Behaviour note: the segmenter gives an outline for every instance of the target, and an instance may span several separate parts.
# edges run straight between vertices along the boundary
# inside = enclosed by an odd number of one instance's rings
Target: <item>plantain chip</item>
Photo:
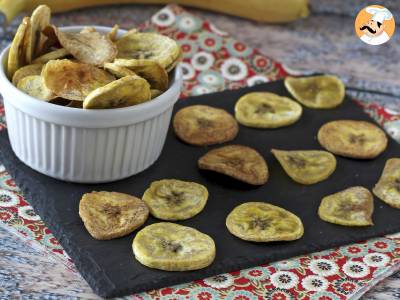
[[[47,39],[45,35],[41,31],[50,24],[51,12],[50,8],[46,5],[39,5],[33,12],[31,16],[31,25],[26,33],[27,42],[26,49],[26,62],[31,63],[36,56],[44,50],[45,43]]]
[[[290,125],[296,122],[302,116],[302,106],[291,99],[267,92],[253,92],[243,95],[237,102],[235,106],[235,116],[239,123],[246,126],[260,128],[276,128]]]
[[[255,150],[247,146],[235,145],[230,145],[211,150],[198,160],[198,165],[200,169],[214,171],[218,173],[221,173],[252,185],[262,185],[266,183],[268,179],[268,167],[263,157]]]
[[[319,129],[318,136],[318,141],[324,148],[333,153],[339,155],[352,158],[365,159],[375,158],[385,150],[387,146],[388,140],[383,130],[371,123],[363,121],[343,120],[339,120],[337,121],[332,121],[325,124]]]
[[[119,28],[119,25],[117,24],[115,24],[112,29],[107,35],[108,37],[112,42],[116,42],[117,40]]]
[[[85,227],[93,238],[100,240],[109,240],[115,238],[124,236],[132,232],[144,224],[148,217],[149,212],[147,207],[142,200],[133,196],[126,194],[114,192],[104,192],[93,192],[84,194],[81,199],[79,205],[79,214],[84,223]]]
[[[192,105],[179,110],[175,115],[173,121],[173,127],[176,134],[179,138],[189,144],[200,146],[223,143],[234,139],[238,132],[239,128],[235,119],[225,110],[203,105]]]
[[[179,62],[181,62],[183,58],[183,54],[181,48],[179,50],[179,54],[178,56],[171,64],[166,67],[166,71],[169,73],[170,72],[177,66]]]
[[[115,79],[114,76],[103,70],[91,65],[82,63],[74,62],[67,59],[63,59],[61,60],[52,60],[47,63],[43,69],[42,74],[46,86],[58,96],[66,99],[73,100],[83,101],[90,92],[109,83]]]
[[[12,78],[15,72],[25,64],[25,59],[26,49],[24,43],[25,35],[31,25],[30,24],[30,17],[25,17],[22,22],[19,26],[12,42],[10,48],[8,56],[7,70],[7,74],[10,79]]]
[[[146,80],[136,75],[132,75],[121,78],[110,83],[91,92],[85,99],[83,104],[83,108],[88,109],[96,109],[115,108],[132,106],[138,104],[149,101],[151,96],[150,87]]]
[[[25,77],[33,75],[41,75],[41,72],[43,68],[43,64],[30,64],[32,65],[27,65],[23,67],[22,67],[15,72],[12,78],[12,83],[16,86],[17,86],[20,80]]]
[[[53,27],[61,45],[77,59],[81,62],[97,66],[103,66],[105,62],[110,62],[114,60],[117,54],[117,49],[115,45],[108,37],[97,32],[67,33],[61,31],[55,27]]]
[[[64,58],[70,54],[67,50],[63,48],[59,48],[59,49],[54,50],[44,54],[38,57],[32,61],[32,63],[37,64],[45,64],[51,60],[54,60]]]
[[[67,107],[78,108],[82,109],[83,107],[83,102],[81,101],[77,101],[71,100],[73,101],[68,101],[70,102],[66,105]]]
[[[136,75],[136,73],[129,69],[123,66],[118,65],[114,63],[105,63],[104,66],[105,69],[112,74],[118,78],[122,78],[123,77],[132,75]]]
[[[130,29],[124,33],[121,37],[121,38],[125,38],[129,36],[130,35],[135,34],[139,32],[137,28],[133,28],[131,29]]]
[[[325,197],[322,200],[318,210],[318,215],[323,220],[332,223],[345,226],[364,226],[373,225],[372,216],[374,206],[373,203],[373,197],[369,190],[360,186],[355,186]]]
[[[84,27],[80,32],[81,33],[91,33],[96,32],[96,29],[94,27],[86,26],[88,27]]]
[[[149,188],[145,192],[142,198],[149,208],[151,215],[159,219],[173,221],[189,219],[201,212],[205,206],[208,198],[208,192],[207,188],[200,184],[193,182],[189,182],[172,179],[165,179],[163,180],[153,182]]]
[[[210,265],[214,260],[216,253],[215,243],[211,237],[193,228],[172,223],[162,222],[150,225],[139,231],[134,238],[132,246],[135,257],[140,263],[148,267],[168,271],[185,271],[202,269]]]
[[[152,89],[150,90],[151,94],[151,99],[153,99],[157,97],[163,93],[162,91],[156,89]]]
[[[168,75],[166,71],[162,66],[155,62],[150,60],[143,60],[121,59],[116,59],[113,64],[119,66],[128,68],[138,75],[146,79],[150,84],[151,88],[160,90],[165,91],[168,87]]]
[[[304,151],[287,151],[272,149],[271,151],[277,159],[287,174],[295,181],[302,184],[314,184],[328,178],[336,169],[336,160],[335,156],[328,152],[324,151],[302,150]]]
[[[57,97],[57,95],[56,95],[44,85],[43,78],[39,75],[31,75],[23,78],[19,80],[17,87],[19,89],[24,92],[33,97],[41,100],[48,101]]]
[[[235,207],[226,219],[226,225],[230,233],[241,239],[248,241],[259,242],[286,241],[296,240],[302,237],[304,233],[304,228],[301,220],[294,214],[280,207],[262,202],[247,202]]]
[[[322,76],[302,77],[303,78],[286,77],[284,82],[285,86],[295,99],[307,107],[317,109],[330,109],[338,106],[343,102],[345,94],[345,87],[342,81],[335,76],[327,75],[320,75]]]
[[[116,42],[118,50],[118,58],[141,60],[152,60],[165,68],[175,61],[179,56],[180,48],[176,41],[166,36],[155,33],[145,33],[133,32],[125,35]]]
[[[389,205],[395,208],[400,208],[400,158],[390,158],[386,163],[382,174],[378,182],[373,189],[373,193],[380,199]]]

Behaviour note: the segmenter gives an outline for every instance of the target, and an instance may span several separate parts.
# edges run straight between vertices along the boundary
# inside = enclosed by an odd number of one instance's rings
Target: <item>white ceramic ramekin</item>
[[[67,181],[85,183],[97,183],[115,181],[139,173],[153,164],[161,153],[166,137],[170,122],[173,107],[179,96],[182,84],[182,78],[180,69],[176,68],[172,81],[168,90],[153,100],[135,106],[124,108],[100,110],[85,110],[60,106],[35,99],[17,89],[8,79],[5,73],[5,69],[9,47],[1,53],[0,80],[0,89],[4,102],[9,139],[13,150],[18,158],[27,165],[37,171],[55,178]],[[78,26],[61,28],[67,32],[78,32],[84,27]],[[110,28],[93,26],[100,32],[108,32]]]

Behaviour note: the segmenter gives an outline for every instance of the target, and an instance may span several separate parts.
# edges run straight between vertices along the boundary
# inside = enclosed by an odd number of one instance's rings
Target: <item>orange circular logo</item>
[[[371,45],[380,45],[385,43],[390,40],[393,35],[395,31],[395,22],[394,17],[390,11],[386,8],[382,6],[378,5],[371,5],[362,9],[358,14],[355,21],[355,31],[358,37],[365,43]]]

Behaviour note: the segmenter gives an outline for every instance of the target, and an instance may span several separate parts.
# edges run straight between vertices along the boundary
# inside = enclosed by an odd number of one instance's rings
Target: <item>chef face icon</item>
[[[375,6],[369,6],[365,8],[361,11],[357,17],[355,27],[356,25],[356,32],[361,40],[366,43],[370,45],[379,45],[385,43],[389,41],[394,31],[394,19],[390,11],[386,8],[374,5]]]

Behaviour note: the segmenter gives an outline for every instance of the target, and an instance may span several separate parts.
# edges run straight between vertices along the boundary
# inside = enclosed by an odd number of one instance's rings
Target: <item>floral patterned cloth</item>
[[[400,269],[400,234],[373,239],[358,243],[239,271],[220,275],[189,283],[130,296],[134,299],[240,299],[244,300],[259,299],[312,299],[329,300],[357,298],[381,279]],[[183,61],[181,65],[184,75],[184,86],[182,97],[247,86],[279,79],[295,72],[231,37],[228,33],[222,31],[211,24],[175,5],[169,5],[157,13],[147,22],[141,26],[142,30],[155,30],[172,37],[181,44],[183,52]],[[43,247],[46,251],[59,259],[73,272],[78,272],[63,249],[23,196],[6,170],[0,164],[0,219],[9,230]],[[392,109],[397,104],[381,106],[371,101],[358,101],[395,139],[400,142],[400,112]],[[5,128],[4,109],[0,104],[0,130]]]

